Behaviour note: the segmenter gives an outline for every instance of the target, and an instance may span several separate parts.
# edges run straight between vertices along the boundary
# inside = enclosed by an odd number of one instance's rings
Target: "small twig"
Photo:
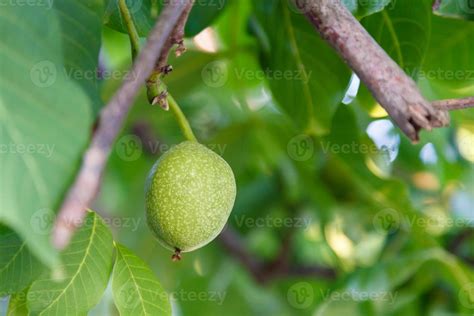
[[[191,1],[185,8],[177,23],[175,28],[172,34],[167,41],[163,50],[166,54],[162,54],[155,66],[155,72],[160,72],[167,67],[169,53],[172,47],[177,44],[178,46],[175,53],[178,58],[186,50],[183,43],[185,25],[190,13],[193,6],[194,1]]]
[[[474,107],[474,97],[468,97],[466,98],[454,99],[440,100],[432,102],[433,107],[440,109],[447,110],[456,110],[470,108]]]
[[[220,240],[229,253],[241,262],[241,263],[250,273],[257,282],[263,284],[277,277],[300,276],[311,276],[330,280],[336,278],[336,273],[334,269],[325,267],[313,266],[294,266],[289,264],[288,261],[289,248],[290,244],[289,237],[284,241],[281,251],[275,260],[269,263],[262,262],[249,253],[239,235],[232,229],[228,227],[218,236]]]
[[[239,235],[235,231],[228,227],[219,235],[219,239],[227,250],[229,252],[236,258],[240,261],[243,266],[250,272],[255,279],[261,282],[261,277],[262,263],[257,260],[253,255],[249,253],[241,240]]]
[[[132,58],[134,61],[136,57],[140,51],[140,41],[139,36],[134,23],[133,20],[132,16],[128,8],[125,0],[119,0],[118,4],[119,6],[120,13],[124,22],[125,22],[129,36],[131,45],[131,50]]]
[[[100,120],[90,145],[83,158],[82,165],[74,182],[66,196],[56,220],[53,232],[53,244],[60,249],[64,248],[69,242],[75,229],[80,226],[87,209],[98,191],[100,184],[100,179],[104,169],[110,152],[116,137],[120,131],[139,89],[152,72],[154,63],[165,53],[164,47],[182,15],[193,1],[189,0],[171,1],[163,10],[155,26],[151,32],[145,47],[138,56],[132,68],[132,75],[125,78],[124,83],[109,102],[103,109],[100,115]]]
[[[447,247],[450,252],[456,254],[463,243],[471,238],[473,238],[474,234],[474,229],[470,228],[469,228],[462,231],[453,238]]]
[[[466,229],[457,234],[448,244],[447,246],[447,250],[451,253],[455,255],[465,262],[470,265],[474,265],[474,258],[467,257],[462,255],[459,253],[461,248],[465,242],[472,243],[474,240],[474,229],[470,228],[466,228]]]
[[[329,43],[354,71],[371,92],[374,97],[388,113],[406,135],[415,143],[419,138],[419,130],[423,128],[429,130],[436,127],[441,127],[449,124],[449,117],[446,111],[435,109],[421,94],[415,82],[396,64],[354,17],[340,0],[309,0],[303,1],[293,0],[315,27],[324,39]]]

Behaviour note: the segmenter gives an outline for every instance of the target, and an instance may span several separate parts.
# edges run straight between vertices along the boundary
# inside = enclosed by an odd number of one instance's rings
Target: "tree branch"
[[[432,102],[432,105],[436,108],[446,110],[454,110],[465,109],[469,108],[474,107],[474,97],[469,97],[465,98],[455,99],[440,100]]]
[[[290,233],[284,241],[280,253],[274,261],[267,263],[262,262],[248,252],[238,233],[228,226],[219,236],[219,239],[228,252],[234,257],[249,271],[252,276],[258,283],[263,284],[275,278],[280,277],[296,276],[300,277],[305,276],[309,276],[331,280],[336,277],[336,271],[331,268],[316,266],[295,266],[289,264],[289,255],[291,234]]]
[[[64,248],[69,242],[75,229],[80,225],[87,209],[96,195],[100,185],[100,179],[115,139],[121,128],[140,87],[150,75],[157,60],[161,59],[163,55],[168,53],[167,44],[175,29],[182,17],[193,1],[189,0],[181,0],[179,1],[170,1],[164,9],[150,34],[146,45],[137,58],[132,68],[132,74],[126,78],[120,88],[101,112],[97,128],[92,138],[91,143],[84,156],[81,167],[75,181],[66,196],[55,223],[53,230],[53,244],[60,249]]]
[[[294,0],[295,3],[315,27],[323,38],[332,46],[354,71],[368,88],[376,100],[381,104],[404,133],[415,143],[419,138],[418,132],[423,128],[429,130],[436,127],[441,127],[449,124],[449,117],[446,111],[434,108],[421,94],[416,84],[390,57],[378,44],[354,17],[340,0]]]

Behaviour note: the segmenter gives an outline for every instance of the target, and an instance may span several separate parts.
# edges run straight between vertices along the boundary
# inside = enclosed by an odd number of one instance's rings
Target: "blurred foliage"
[[[0,201],[0,280],[1,297],[10,295],[9,315],[25,315],[26,307],[38,312],[46,302],[27,298],[27,293],[53,289],[56,274],[95,273],[102,277],[83,285],[72,281],[72,289],[84,297],[80,310],[90,309],[102,297],[100,303],[90,311],[91,315],[119,315],[135,310],[119,290],[130,283],[115,270],[107,288],[105,274],[112,272],[110,228],[115,244],[115,266],[137,265],[130,275],[144,275],[155,283],[153,272],[170,298],[174,315],[436,315],[472,315],[474,308],[474,150],[474,111],[468,110],[452,113],[451,127],[423,133],[419,144],[412,144],[397,130],[363,84],[351,105],[341,103],[349,85],[351,71],[288,0],[216,0],[196,1],[186,29],[188,53],[169,60],[175,70],[164,80],[184,111],[200,141],[225,158],[235,173],[238,189],[237,199],[228,225],[240,235],[249,255],[267,264],[279,257],[286,239],[291,236],[287,256],[290,266],[331,268],[337,273],[335,280],[316,275],[280,275],[261,285],[244,266],[218,239],[198,251],[186,253],[180,263],[170,262],[170,253],[156,242],[146,226],[144,214],[144,183],[151,166],[161,154],[184,139],[172,115],[148,104],[145,90],[140,91],[109,159],[94,209],[108,246],[97,244],[95,252],[108,256],[101,267],[77,265],[78,259],[92,256],[79,243],[59,255],[48,244],[52,218],[76,170],[100,106],[111,98],[131,66],[129,41],[122,24],[116,0],[97,1],[55,1],[52,8],[3,6],[0,22],[3,31],[0,47],[0,111],[1,115],[0,144],[10,146],[0,154],[1,177]],[[474,30],[472,1],[443,1],[433,14],[430,1],[345,1],[348,7],[392,58],[416,80],[427,99],[454,98],[474,95]],[[145,39],[162,7],[162,0],[126,1],[141,36]],[[46,87],[36,81],[32,69],[45,60],[52,62],[57,70],[54,83]],[[50,144],[55,146],[51,158],[37,153],[19,152],[17,144]],[[143,280],[131,286],[147,289],[151,284]],[[88,74],[99,67],[99,75],[90,77],[71,74]],[[60,261],[71,270],[62,271],[54,264]],[[88,225],[79,234],[93,236]],[[158,296],[162,290],[151,286]]]

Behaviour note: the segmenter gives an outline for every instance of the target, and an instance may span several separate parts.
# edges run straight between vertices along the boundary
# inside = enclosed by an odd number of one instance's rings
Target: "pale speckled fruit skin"
[[[188,252],[200,248],[214,239],[223,229],[230,215],[234,204],[236,193],[236,185],[234,175],[228,163],[214,152],[197,142],[186,141],[170,149],[155,163],[148,177],[146,188],[146,206],[147,222],[157,239],[167,248],[174,251],[176,247],[183,252]]]

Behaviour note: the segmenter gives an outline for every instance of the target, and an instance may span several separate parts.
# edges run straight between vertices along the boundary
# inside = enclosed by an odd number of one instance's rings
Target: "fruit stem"
[[[169,94],[168,93],[167,99],[169,106],[170,109],[173,113],[180,127],[183,134],[187,140],[197,142],[197,138],[196,138],[186,117],[177,103],[173,97]]]
[[[186,139],[197,142],[196,138],[186,117],[175,100],[166,90],[166,86],[161,82],[162,68],[152,73],[147,82],[148,97],[151,104],[155,104],[157,102],[166,110],[168,110],[168,105],[173,113]],[[139,36],[132,17],[128,8],[125,0],[119,0],[119,7],[121,15],[126,25],[130,40],[132,54],[132,58],[134,60],[140,50],[140,43]],[[162,74],[166,75],[169,70],[167,70]]]
[[[128,8],[125,0],[119,0],[118,2],[120,13],[125,24],[129,35],[131,45],[131,49],[132,59],[134,60],[135,58],[138,54],[140,50],[140,42],[138,33],[136,28],[131,14]]]
[[[179,248],[175,248],[175,252],[172,256],[171,258],[174,262],[182,260],[181,259],[181,250]]]

